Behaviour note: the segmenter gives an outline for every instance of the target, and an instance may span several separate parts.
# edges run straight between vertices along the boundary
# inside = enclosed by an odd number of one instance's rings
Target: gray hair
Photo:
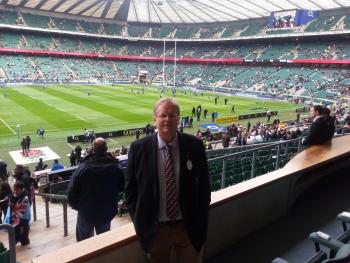
[[[154,107],[153,114],[155,117],[156,115],[157,110],[161,104],[170,104],[174,106],[175,106],[176,113],[179,117],[180,115],[180,107],[176,100],[172,98],[165,97],[160,99],[156,102],[156,103]]]

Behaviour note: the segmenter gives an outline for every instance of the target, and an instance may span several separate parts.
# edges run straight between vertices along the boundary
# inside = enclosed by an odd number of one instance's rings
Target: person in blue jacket
[[[124,188],[124,176],[118,160],[114,158],[110,152],[107,152],[107,142],[102,138],[96,138],[92,144],[92,151],[82,161],[70,179],[68,187],[68,202],[72,208],[78,211],[76,229],[76,238],[78,242],[93,236],[95,230],[97,235],[110,230],[111,221],[117,213],[118,199],[118,195]]]

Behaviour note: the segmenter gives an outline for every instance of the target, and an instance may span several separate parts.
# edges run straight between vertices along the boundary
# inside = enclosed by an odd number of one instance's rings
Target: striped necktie
[[[165,167],[166,189],[166,214],[170,221],[171,220],[175,220],[179,214],[177,196],[176,180],[175,176],[174,157],[172,150],[170,145],[166,145],[166,162]]]

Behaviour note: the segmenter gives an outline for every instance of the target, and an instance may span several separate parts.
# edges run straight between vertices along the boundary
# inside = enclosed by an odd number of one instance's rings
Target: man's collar
[[[158,145],[159,149],[161,149],[167,145],[169,145],[173,148],[177,148],[178,142],[178,137],[177,132],[175,137],[170,143],[166,143],[160,136],[158,132],[157,135]]]
[[[323,116],[319,115],[317,116],[313,119],[313,123],[314,122],[318,119],[322,117]]]

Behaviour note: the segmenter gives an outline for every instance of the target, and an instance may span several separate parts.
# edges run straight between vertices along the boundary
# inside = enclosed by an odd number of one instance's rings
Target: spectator
[[[51,171],[53,171],[63,169],[65,168],[63,164],[59,163],[57,159],[55,159],[52,166]]]
[[[81,162],[82,156],[82,149],[80,145],[77,145],[74,150],[74,151],[76,155],[77,164],[79,164]]]
[[[11,194],[9,205],[4,223],[12,225],[15,229],[15,239],[16,243],[20,242],[22,246],[28,245],[30,243],[29,236],[29,223],[31,215],[30,214],[30,204],[29,199],[25,190],[25,184],[21,181],[19,181],[14,184],[14,192],[12,196]]]
[[[72,150],[69,156],[70,163],[71,167],[72,167],[77,165],[77,158],[76,154],[74,150]]]
[[[197,120],[199,123],[200,120],[201,112],[197,107]]]
[[[22,152],[23,156],[28,156],[27,145],[26,139],[24,137],[21,142],[21,144]]]
[[[8,177],[7,172],[7,163],[0,159],[0,179],[6,181]]]
[[[27,136],[26,137],[26,151],[29,152],[30,151],[31,139],[29,135]]]
[[[308,136],[303,140],[303,145],[310,145],[321,144],[329,139],[329,127],[326,122],[323,116],[324,110],[323,106],[319,105],[314,105],[310,110],[310,114],[313,119],[312,123],[310,127]]]
[[[192,117],[196,115],[196,109],[193,105],[192,112]]]
[[[30,170],[22,165],[16,165],[15,169],[14,170],[14,175],[13,175],[16,181],[16,182],[20,181],[24,183],[24,185],[26,192],[26,194],[28,197],[31,205],[34,198],[34,192],[38,187],[36,180],[33,179],[30,175]]]
[[[229,147],[230,139],[230,137],[229,132],[227,132],[223,134],[222,139],[222,144],[224,148],[225,148]]]
[[[127,148],[125,146],[121,146],[120,154],[124,155],[128,153]]]
[[[189,127],[192,128],[193,126],[193,117],[190,117],[189,122]]]
[[[11,197],[12,193],[11,188],[7,181],[0,179],[0,224],[2,224],[2,215],[4,215],[4,219],[5,218],[9,202],[9,198]]]
[[[266,113],[267,119],[267,123],[271,122],[270,121],[271,115],[272,115],[270,109],[268,109]]]
[[[41,158],[39,158],[39,161],[36,166],[35,171],[39,171],[47,169],[48,165],[44,163],[43,164],[43,159]]]
[[[329,108],[325,107],[324,106],[324,111],[323,116],[326,123],[327,129],[327,139],[330,140],[331,140],[335,132],[335,117],[331,115],[331,112]]]
[[[135,136],[136,136],[136,140],[138,140],[140,136],[140,132],[139,129],[136,129]]]
[[[37,131],[37,135],[43,139],[44,137],[45,130],[43,128],[39,128]]]
[[[204,119],[206,119],[207,114],[208,116],[208,111],[206,107],[203,112],[204,114]]]
[[[92,150],[91,154],[87,155],[74,173],[70,180],[68,187],[68,201],[72,208],[78,211],[76,230],[76,238],[78,242],[94,235],[94,228],[97,235],[110,230],[111,221],[117,212],[118,198],[118,193],[124,189],[124,179],[122,171],[118,162],[107,150],[107,142],[102,138],[97,138],[92,144]]]

